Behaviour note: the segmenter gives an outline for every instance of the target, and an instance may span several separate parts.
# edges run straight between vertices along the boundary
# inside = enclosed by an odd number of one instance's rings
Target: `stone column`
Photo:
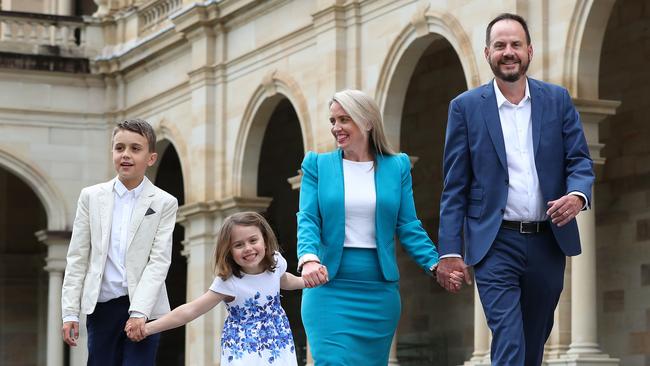
[[[64,269],[65,270],[67,250],[71,235],[70,231],[52,231],[42,230],[35,233],[38,240],[47,246],[46,266],[44,268],[48,273],[49,277],[48,286],[47,337],[46,355],[47,353],[47,366],[62,366],[64,345],[60,331],[62,324],[61,295]]]
[[[70,366],[87,366],[88,353],[87,340],[88,338],[86,326],[86,314],[80,314],[79,319],[79,338],[77,341],[77,347],[70,347]]]
[[[71,16],[73,15],[74,7],[73,0],[55,0],[57,1],[57,5],[56,14],[58,15]]]
[[[218,231],[227,215],[243,211],[265,211],[272,199],[257,197],[252,198],[232,197],[224,200],[186,204],[178,209],[177,222],[185,227],[184,254],[188,259],[187,270],[187,301],[197,298],[209,288],[214,278],[213,269],[213,255]],[[220,304],[216,308],[186,325],[185,365],[218,365],[221,351],[220,347],[221,329],[227,313],[224,305]]]
[[[611,358],[600,350],[598,343],[597,322],[597,308],[596,231],[595,222],[596,198],[592,191],[591,209],[582,212],[576,217],[580,233],[582,253],[578,256],[571,258],[571,343],[568,352],[558,360],[549,360],[548,364],[577,365],[602,365],[613,366],[619,364],[619,360]],[[594,161],[596,172],[605,160],[600,154],[603,144],[599,143],[598,132],[598,125],[609,115],[613,115],[620,102],[601,100],[591,100],[575,99],[574,102],[580,114],[591,157]]]
[[[564,355],[569,348],[571,332],[571,257],[567,259],[564,280],[564,287],[554,314],[554,325],[548,340],[545,346],[545,352],[544,359],[548,361],[557,359]]]
[[[466,366],[490,366],[490,333],[477,289],[476,281],[474,281],[474,350],[470,359],[463,364]]]

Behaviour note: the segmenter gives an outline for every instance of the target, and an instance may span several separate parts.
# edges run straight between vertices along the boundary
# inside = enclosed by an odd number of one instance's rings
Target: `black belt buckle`
[[[540,230],[540,223],[538,222],[520,222],[519,225],[519,232],[522,234],[529,234],[538,233]],[[525,230],[525,225],[529,225],[530,226],[530,230]]]

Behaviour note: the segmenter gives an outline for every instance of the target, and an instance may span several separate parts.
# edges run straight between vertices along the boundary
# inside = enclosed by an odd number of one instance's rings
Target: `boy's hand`
[[[129,339],[135,342],[138,342],[146,338],[145,327],[146,319],[144,318],[131,317],[127,322],[124,329]]]
[[[79,337],[79,323],[74,321],[70,321],[65,323],[64,321],[62,329],[62,334],[64,342],[70,346],[77,346],[76,342]]]

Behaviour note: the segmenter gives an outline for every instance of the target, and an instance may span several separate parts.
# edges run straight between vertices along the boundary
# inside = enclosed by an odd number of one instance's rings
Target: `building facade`
[[[567,87],[579,111],[598,175],[591,209],[578,216],[584,254],[568,260],[565,285],[544,360],[547,365],[646,365],[650,363],[650,106],[650,6],[646,0],[453,0],[2,0],[0,12],[0,325],[0,365],[83,365],[86,357],[83,346],[69,351],[61,341],[60,293],[67,247],[80,188],[114,177],[110,156],[110,134],[116,121],[137,116],[146,119],[157,129],[159,162],[148,174],[152,181],[178,198],[180,206],[174,238],[174,256],[167,282],[173,307],[202,294],[212,281],[211,263],[217,229],[228,214],[244,210],[262,211],[275,229],[291,270],[296,266],[296,221],[301,160],[307,151],[326,151],[335,147],[329,129],[327,100],[344,87],[362,89],[378,100],[391,144],[413,157],[413,184],[418,214],[435,243],[442,183],[442,153],[449,100],[460,93],[490,81],[493,75],[483,55],[486,23],[501,12],[515,12],[528,19],[534,50],[530,76]],[[391,352],[391,365],[489,365],[489,330],[472,286],[453,296],[446,293],[398,248],[401,275],[402,315]],[[215,365],[219,363],[219,336],[226,308],[220,306],[183,328],[163,334],[159,355],[159,365]],[[284,293],[283,304],[290,319],[301,365],[311,362],[300,318],[300,291]]]

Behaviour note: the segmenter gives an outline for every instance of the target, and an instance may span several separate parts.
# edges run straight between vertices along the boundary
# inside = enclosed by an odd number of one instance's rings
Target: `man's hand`
[[[138,342],[144,339],[147,335],[145,331],[145,327],[146,319],[142,317],[139,318],[135,317],[131,317],[127,322],[124,329],[128,336],[130,340],[134,342]]]
[[[79,322],[73,321],[63,322],[62,333],[63,339],[65,343],[72,347],[77,346],[77,340],[79,337]]]
[[[464,262],[462,258],[454,257],[448,257],[440,260],[436,270],[436,278],[438,283],[449,292],[456,293],[460,291],[463,279],[468,285],[472,285],[471,277],[468,270],[468,266]]]
[[[585,204],[580,196],[576,195],[566,195],[556,200],[547,202],[548,207],[547,214],[551,219],[552,223],[560,227],[566,224],[576,217],[577,215],[582,209]]]
[[[328,281],[328,275],[326,267],[317,262],[313,261],[302,264],[303,265],[301,274],[306,287],[310,288],[318,286],[324,284]]]

